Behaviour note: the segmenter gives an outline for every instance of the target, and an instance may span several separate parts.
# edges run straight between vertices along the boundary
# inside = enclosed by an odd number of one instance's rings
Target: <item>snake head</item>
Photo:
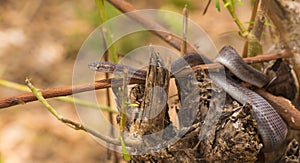
[[[110,73],[114,72],[114,71],[116,67],[116,65],[110,62],[93,62],[88,65],[89,69],[91,69],[93,71],[105,72]]]

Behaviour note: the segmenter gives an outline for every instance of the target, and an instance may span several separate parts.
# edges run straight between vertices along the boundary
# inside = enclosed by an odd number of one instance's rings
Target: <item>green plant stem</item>
[[[122,147],[122,151],[123,157],[125,161],[129,161],[130,160],[130,156],[126,148],[126,145],[123,139],[124,127],[125,129],[126,123],[126,118],[127,120],[126,113],[128,105],[128,73],[128,69],[124,69],[123,87],[122,98],[121,110],[121,115],[120,126],[119,124],[121,134],[120,135],[120,140]]]
[[[100,36],[103,42],[103,44],[102,42],[103,49],[108,49],[106,48],[110,45],[107,43],[111,43],[112,41],[110,33],[109,28],[105,23],[107,19],[106,18],[105,9],[103,0],[95,0],[96,5],[97,5],[100,22],[103,26],[101,29],[101,36]],[[104,57],[105,61],[109,61],[110,58],[114,63],[118,62],[118,58],[115,46],[112,44],[105,53]],[[110,95],[109,88],[106,89],[107,104],[109,107],[111,106],[110,101]],[[112,113],[109,113],[109,119],[110,123],[113,123],[113,117]],[[110,135],[113,136],[115,135],[113,127],[111,127],[110,130]],[[118,162],[118,157],[116,152],[113,152],[114,156],[116,162]],[[110,150],[107,150],[108,157],[112,156]],[[109,76],[106,72],[105,77],[107,80],[109,77]]]
[[[121,134],[120,139],[120,140],[122,148],[123,157],[125,161],[130,161],[131,159],[129,154],[126,148],[125,141],[124,143],[123,137]]]
[[[109,143],[111,143],[117,145],[122,145],[122,140],[124,144],[124,142],[123,137],[120,141],[120,138],[118,139],[108,137],[97,132],[87,127],[85,127],[81,124],[70,120],[65,118],[52,107],[46,100],[42,95],[42,93],[35,87],[33,85],[28,78],[25,81],[27,86],[36,97],[48,110],[48,111],[60,121],[67,125],[68,126],[76,130],[81,130],[87,132],[100,139]],[[129,144],[132,146],[136,146],[140,144],[142,142],[134,141],[128,141],[127,144]],[[127,150],[125,149],[124,153],[128,154]]]
[[[108,49],[109,59],[110,57],[111,61],[116,63],[118,62],[118,58],[115,46],[113,45],[115,44],[111,44],[112,42],[111,33],[109,29],[111,29],[104,23],[107,21],[105,13],[105,9],[103,0],[95,0],[96,5],[98,9],[99,19],[100,17],[100,24],[102,25],[102,29],[101,29],[103,34],[106,45],[106,46],[110,45],[110,47]]]
[[[251,31],[253,29],[254,23],[257,13],[259,2],[261,0],[255,0],[255,2],[254,2],[252,11],[250,21],[249,20],[250,23],[248,27],[248,31]]]
[[[64,117],[60,115],[43,97],[41,93],[42,92],[39,92],[37,88],[34,87],[28,78],[25,81],[28,87],[31,91],[37,98],[48,110],[53,115],[59,120],[62,120],[63,118]]]
[[[242,37],[247,37],[248,33],[248,31],[240,20],[236,14],[235,9],[235,4],[232,2],[227,1],[229,0],[223,0],[224,4],[229,4],[225,6],[228,10],[234,21],[237,25],[240,31],[241,32],[239,32]]]
[[[126,113],[128,101],[128,95],[127,91],[128,87],[127,88],[128,82],[128,69],[124,69],[123,87],[122,97],[122,101],[121,108],[122,110],[121,114],[120,127],[121,134],[124,130],[124,128],[126,124]]]
[[[246,57],[253,57],[259,54],[262,54],[263,52],[263,47],[261,43],[261,39],[262,33],[264,29],[264,26],[266,18],[265,16],[267,12],[268,7],[262,3],[262,0],[256,0],[253,11],[252,12],[252,16],[250,21],[254,21],[254,25],[250,28],[249,26],[249,31],[250,31],[247,37],[247,40],[244,47],[244,51],[243,56]],[[259,64],[252,64],[252,66],[259,70],[261,69],[261,65]],[[263,1],[267,1],[269,0],[265,0]]]

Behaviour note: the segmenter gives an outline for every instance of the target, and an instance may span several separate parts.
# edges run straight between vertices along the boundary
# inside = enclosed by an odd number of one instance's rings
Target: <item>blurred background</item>
[[[37,88],[48,88],[71,85],[73,66],[77,54],[84,41],[93,30],[100,24],[97,9],[94,1],[74,0],[70,1],[54,0],[26,0],[22,1],[0,0],[0,78],[6,80],[23,84],[26,77],[30,77]],[[113,162],[113,159],[108,160],[107,151],[104,146],[97,143],[92,137],[85,133],[73,130],[58,121],[38,102],[32,102],[25,105],[20,105],[0,110],[0,162],[76,162]],[[238,34],[236,26],[226,9],[221,6],[221,13],[215,9],[215,0],[211,3],[206,14],[202,15],[208,1],[174,0],[154,0],[150,1],[142,0],[138,1],[128,0],[137,9],[162,9],[182,13],[183,5],[188,4],[189,18],[201,26],[209,35],[219,51],[225,45],[230,45],[242,52],[244,41]],[[149,44],[149,39],[153,44],[160,39],[148,33],[141,33],[134,36],[135,40],[119,41],[117,45],[118,53],[123,54],[140,45]],[[66,117],[78,121],[73,104],[49,99],[50,104]],[[243,1],[243,4],[237,7],[237,13],[242,22],[248,22],[251,15],[251,8],[250,1]],[[0,98],[6,97],[23,93],[0,85]],[[108,3],[105,3],[107,17],[111,18],[122,13]],[[179,27],[183,22],[178,22]]]

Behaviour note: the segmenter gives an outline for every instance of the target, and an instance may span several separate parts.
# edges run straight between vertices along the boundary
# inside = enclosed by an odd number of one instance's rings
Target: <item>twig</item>
[[[210,5],[211,1],[212,0],[209,0],[203,12],[203,15],[205,15]]]
[[[183,10],[183,34],[182,32],[183,36],[182,36],[183,38],[181,46],[181,55],[187,54],[187,40],[188,24],[188,9],[186,4]]]
[[[262,3],[262,0],[256,0],[258,1],[258,5],[257,14],[255,20],[255,21],[252,32],[255,37],[259,40],[261,40],[261,38],[263,31],[264,27],[263,29],[266,19],[266,15],[268,11],[268,6],[266,4],[270,3],[268,1],[270,0],[264,0],[265,2],[266,3]]]
[[[155,30],[150,30],[152,33],[159,37],[167,43],[172,46],[178,50],[180,50],[182,39],[181,39],[174,35],[170,33],[169,32],[168,34],[166,29],[156,22],[152,20],[145,18],[140,15],[136,13],[132,12],[136,10],[131,4],[123,0],[106,0],[113,5],[121,11],[125,13],[130,12],[131,12],[128,16],[129,16],[138,22],[143,26],[150,29],[157,29]],[[187,51],[190,52],[197,52],[197,50],[193,45],[189,44],[187,44]],[[160,32],[162,31],[166,31],[167,32]]]
[[[28,87],[41,103],[45,105],[45,106],[51,113],[53,115],[59,120],[61,120],[64,118],[53,108],[52,108],[50,104],[44,99],[42,95],[38,90],[38,89],[34,87],[28,78],[26,78],[25,83],[26,83]],[[82,127],[74,123],[67,123],[70,124],[74,124],[72,128],[77,129],[82,129]]]
[[[98,105],[94,103],[90,103],[89,101],[79,99],[71,97],[54,97],[55,99],[71,103],[79,104],[80,105],[87,106],[93,108],[95,108],[108,111],[112,113],[117,113],[117,111],[113,109],[109,106],[98,106]],[[0,79],[0,85],[10,88],[26,92],[30,91],[27,86],[20,84],[4,80]]]
[[[228,10],[234,21],[237,25],[240,31],[240,35],[244,37],[248,35],[248,31],[244,26],[242,22],[240,20],[236,14],[235,9],[235,4],[230,2],[231,1],[225,0],[223,0],[224,4]]]
[[[126,125],[126,113],[128,102],[128,69],[125,68],[124,70],[124,74],[122,90],[123,92],[122,91],[122,96],[121,113],[121,118],[119,128],[120,126],[120,131],[123,132]]]
[[[118,57],[115,46],[114,44],[111,44],[112,41],[111,35],[110,28],[107,24],[104,24],[107,20],[105,12],[104,0],[95,0],[96,6],[97,6],[100,20],[100,24],[102,24],[100,35],[101,35],[103,49],[109,49],[106,52],[105,50],[104,59],[107,63],[108,62],[110,57],[112,62],[118,63]],[[112,153],[115,160],[115,162],[120,162],[118,161],[119,159],[114,145],[112,152],[108,147],[107,152],[107,156],[109,161],[110,160]],[[111,107],[111,100],[110,91],[108,87],[105,92],[106,92],[107,106],[110,107]],[[109,115],[108,115],[110,123],[113,124],[113,113],[109,111]],[[114,137],[115,133],[114,132],[114,128],[112,125],[110,128],[110,136]],[[109,74],[107,73],[105,73],[105,79],[107,79],[109,78]],[[108,48],[108,45],[110,44],[112,45]],[[108,144],[107,144],[108,146],[110,145]]]
[[[256,14],[255,21],[252,29],[248,35],[247,37],[247,41],[245,43],[243,56],[251,57],[263,53],[263,47],[261,43],[261,39],[262,33],[263,32],[266,19],[266,15],[268,8],[265,3],[262,3],[262,0],[257,0],[256,3],[257,6],[253,7],[258,9],[255,11],[254,10],[252,11],[257,13]],[[258,69],[260,69],[262,65],[256,64],[252,66]],[[267,1],[269,0],[264,0]]]
[[[112,62],[117,63],[118,61],[118,56],[116,50],[116,48],[114,44],[112,44],[112,36],[110,30],[110,28],[107,23],[106,25],[105,22],[107,21],[105,13],[104,3],[103,0],[95,0],[96,5],[98,9],[98,12],[100,20],[100,24],[102,24],[103,25],[101,29],[101,37],[103,40],[103,44],[106,50],[108,44],[109,45],[110,45],[108,49],[109,58],[110,58]]]
[[[111,81],[114,80],[118,86],[122,85],[122,79],[107,79],[96,81],[93,83],[89,83],[78,85],[73,86],[69,86],[40,90],[44,98],[51,98],[61,96],[66,96],[78,93],[95,90],[96,89],[102,89],[111,87]],[[24,93],[22,94],[8,97],[4,98],[0,98],[0,109],[20,104],[23,104],[29,102],[35,101],[37,100],[36,95],[35,97],[33,93]],[[131,79],[130,84],[144,83],[144,80],[138,79]],[[116,112],[117,111],[111,110],[112,112]]]
[[[122,135],[119,136],[121,137],[119,137],[122,148],[123,157],[125,161],[130,161],[131,159],[129,152],[127,151],[125,142]]]
[[[66,96],[78,93],[111,87],[111,81],[114,80],[118,86],[122,86],[122,79],[116,79],[110,78],[112,79],[106,79],[93,82],[95,83],[90,83],[72,86],[61,87],[57,88],[53,88],[42,90],[40,90],[43,95],[44,98],[51,98],[61,96]],[[0,109],[20,104],[23,104],[29,102],[35,101],[38,99],[31,93],[25,93],[23,94],[17,95],[4,98],[0,98]],[[256,63],[268,61],[277,59],[282,58],[286,58],[291,57],[290,54],[286,53],[274,53],[276,54],[260,55],[254,57],[244,58],[245,63]],[[201,65],[197,65],[191,68],[194,70],[200,69],[209,70],[207,69],[212,70],[217,69],[221,67],[221,65],[217,63],[212,63],[214,64]],[[135,84],[144,83],[144,80],[132,78],[129,84]],[[114,112],[116,111],[111,111]]]
[[[122,94],[121,115],[121,118],[119,128],[121,133],[119,138],[121,143],[122,148],[122,152],[124,160],[128,161],[130,160],[130,156],[126,148],[126,144],[123,139],[124,129],[125,128],[127,119],[126,114],[127,109],[128,105],[128,69],[125,68],[124,71],[123,85]]]
[[[93,130],[86,127],[85,127],[81,124],[65,118],[52,107],[46,100],[43,96],[41,92],[36,88],[33,85],[28,78],[27,80],[26,78],[25,82],[32,92],[41,103],[48,109],[51,114],[55,116],[58,120],[64,123],[68,126],[76,130],[81,130],[87,132],[100,139],[107,142],[107,143],[111,143],[117,145],[121,145],[121,143],[118,139],[114,138],[108,137],[97,132]],[[133,141],[128,140],[127,142],[126,140],[127,145],[132,146],[137,146],[141,144],[141,142],[137,140],[131,140]]]
[[[268,54],[258,55],[254,57],[243,58],[244,62],[248,63],[249,64],[256,63],[265,62],[278,59],[281,58],[290,58],[291,56],[291,54],[287,53],[276,53],[272,54]],[[191,68],[194,70],[200,69],[207,70],[215,70],[220,68],[223,67],[221,64],[217,63],[211,63],[213,64],[209,64],[197,65]]]
[[[248,31],[251,31],[253,28],[254,24],[253,24],[255,20],[257,13],[258,7],[260,0],[255,0],[254,5],[253,3],[253,8],[251,13],[251,17],[249,22]]]

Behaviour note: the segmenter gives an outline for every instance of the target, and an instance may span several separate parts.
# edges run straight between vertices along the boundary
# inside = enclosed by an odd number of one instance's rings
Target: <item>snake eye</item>
[[[98,69],[102,66],[100,64],[96,64],[96,68]]]

